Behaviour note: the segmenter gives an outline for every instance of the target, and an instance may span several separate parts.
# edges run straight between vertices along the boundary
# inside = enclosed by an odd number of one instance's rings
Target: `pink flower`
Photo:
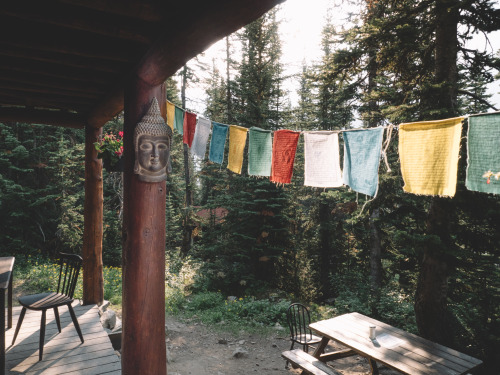
[[[121,138],[123,138],[123,133],[124,135],[123,131],[119,131],[118,134],[120,137]]]

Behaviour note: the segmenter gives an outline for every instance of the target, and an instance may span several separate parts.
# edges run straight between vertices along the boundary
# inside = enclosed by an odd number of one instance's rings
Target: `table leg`
[[[0,328],[0,375],[5,375],[5,289],[0,289],[0,321],[2,326]]]
[[[324,352],[324,351],[330,340],[326,337],[323,337],[321,341],[315,350],[313,354],[313,355],[315,358],[319,358]]]
[[[8,289],[8,323],[7,327],[8,329],[12,328],[12,317],[13,297],[13,275],[14,271],[12,270],[10,277]]]
[[[376,361],[370,358],[368,358],[371,369],[371,371],[372,375],[379,375],[378,367]]]

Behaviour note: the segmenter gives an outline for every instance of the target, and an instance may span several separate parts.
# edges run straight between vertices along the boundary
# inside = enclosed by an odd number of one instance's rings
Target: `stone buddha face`
[[[153,136],[145,134],[140,136],[138,140],[138,163],[143,170],[153,174],[157,174],[167,167],[169,159],[169,138],[166,136]]]
[[[172,131],[164,122],[160,114],[158,105],[155,98],[148,112],[137,126],[135,130],[134,136],[135,158],[134,173],[138,175],[139,180],[147,182],[159,182],[167,179],[167,173],[171,172],[170,159],[170,148],[172,135]]]

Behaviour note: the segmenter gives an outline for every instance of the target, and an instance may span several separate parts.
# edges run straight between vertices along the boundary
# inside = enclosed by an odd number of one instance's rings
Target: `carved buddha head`
[[[154,98],[148,111],[137,125],[134,132],[135,163],[134,168],[134,172],[141,181],[150,182],[159,182],[167,179],[167,173],[171,172],[170,159],[170,151],[172,136],[172,131],[170,127],[166,125],[161,115],[157,100]]]

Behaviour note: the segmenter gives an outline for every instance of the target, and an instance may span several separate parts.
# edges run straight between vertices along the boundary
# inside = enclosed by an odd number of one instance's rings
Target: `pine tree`
[[[217,288],[228,293],[240,294],[250,288],[256,288],[274,280],[276,262],[287,244],[288,220],[284,212],[288,203],[287,196],[282,189],[270,183],[268,179],[258,179],[247,177],[247,157],[244,162],[242,175],[237,175],[209,162],[205,164],[202,173],[205,208],[213,212],[228,211],[222,222],[217,218],[208,224],[209,229],[203,232],[203,249],[199,249],[199,254],[205,261],[207,282],[211,288]],[[224,122],[234,120],[236,124],[247,127],[255,126],[265,129],[274,130],[281,126],[282,112],[287,106],[282,87],[282,68],[279,60],[281,53],[276,16],[276,12],[272,11],[246,27],[239,35],[239,39],[242,44],[243,58],[239,66],[229,64],[236,69],[236,90],[232,90],[231,79],[226,67],[226,79],[214,68],[207,93],[208,99],[207,111],[213,121]],[[235,109],[232,113],[224,112],[225,107]]]
[[[27,254],[36,249],[45,254],[55,255],[59,251],[70,248],[79,253],[81,238],[80,233],[83,229],[82,219],[83,205],[83,154],[82,150],[83,136],[82,131],[49,126],[15,123],[0,123],[0,183],[0,218],[3,228],[0,234],[0,241],[10,253]]]
[[[295,123],[298,129],[303,130],[316,129],[318,126],[316,114],[317,98],[317,93],[314,86],[313,73],[303,62],[302,73],[300,77],[300,84],[298,92],[299,99],[298,104],[294,112],[293,123]]]
[[[281,44],[278,33],[279,24],[276,18],[276,8],[245,27],[240,35],[243,53],[242,60],[239,68],[237,96],[237,122],[246,127],[255,126],[265,129],[278,130],[280,121],[280,114],[283,104],[282,76],[283,68],[280,61],[281,53]]]

